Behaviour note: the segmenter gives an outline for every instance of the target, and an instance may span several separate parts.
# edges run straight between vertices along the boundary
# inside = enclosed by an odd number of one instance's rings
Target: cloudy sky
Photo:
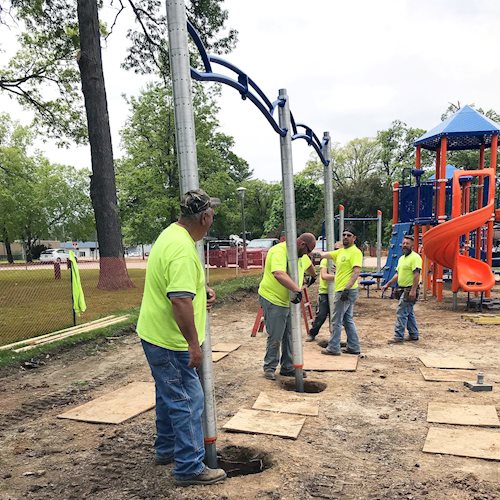
[[[247,73],[273,101],[282,87],[287,89],[295,119],[312,127],[319,137],[327,129],[335,141],[344,143],[356,137],[374,136],[378,130],[388,127],[394,119],[400,119],[412,126],[428,129],[438,124],[442,113],[450,102],[471,103],[486,109],[492,108],[500,112],[500,65],[497,60],[500,43],[500,2],[496,0],[361,0],[349,2],[334,0],[251,0],[226,0],[225,5],[229,12],[228,26],[239,30],[239,41],[236,49],[224,57]],[[249,162],[255,177],[271,180],[280,180],[279,137],[256,108],[248,101],[243,101],[234,89],[224,87],[220,101],[220,120],[223,131],[235,137],[235,151]],[[115,155],[120,156],[119,132],[129,112],[121,94],[136,95],[146,82],[119,69],[124,52],[124,31],[118,30],[104,49],[104,64]],[[88,148],[60,151],[47,143],[43,148],[52,160],[87,167],[90,163]],[[294,170],[299,172],[314,151],[302,140],[293,143]],[[13,104],[1,96],[0,105],[23,121],[29,118]]]

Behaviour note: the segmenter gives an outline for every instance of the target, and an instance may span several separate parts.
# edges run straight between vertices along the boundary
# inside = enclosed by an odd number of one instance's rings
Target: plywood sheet
[[[313,416],[318,416],[319,412],[319,401],[317,397],[309,397],[302,395],[298,395],[287,391],[283,391],[278,393],[269,393],[261,392],[258,397],[252,408],[258,410],[263,410],[284,413],[286,413]]]
[[[420,372],[426,381],[445,382],[463,382],[469,380],[475,380],[476,378],[477,371],[470,370],[456,369],[441,369],[435,368],[419,367]]]
[[[233,343],[227,343],[221,342],[212,346],[212,352],[231,352],[237,349],[241,346],[241,344]]]
[[[266,434],[295,439],[297,438],[305,422],[305,417],[297,415],[275,413],[245,409],[242,409],[226,423],[223,428],[228,430],[256,434]]]
[[[155,385],[151,382],[134,382],[124,387],[93,400],[85,404],[72,409],[57,416],[60,418],[99,423],[119,424],[155,407]]]
[[[358,362],[358,356],[343,354],[340,356],[334,356],[324,355],[318,350],[312,351],[304,350],[304,370],[321,371],[356,371]]]
[[[472,370],[476,368],[472,365],[469,361],[465,359],[455,355],[439,354],[423,354],[418,357],[426,367],[432,368],[453,369],[461,369]]]
[[[499,419],[494,405],[479,405],[453,404],[441,402],[429,402],[428,407],[427,422],[437,423],[493,427],[500,427]]]
[[[214,362],[218,362],[229,354],[228,352],[212,352],[212,361]]]
[[[480,458],[500,461],[500,433],[496,430],[473,429],[467,428],[453,428],[431,427],[428,432],[423,451],[429,453],[446,454],[467,457]]]

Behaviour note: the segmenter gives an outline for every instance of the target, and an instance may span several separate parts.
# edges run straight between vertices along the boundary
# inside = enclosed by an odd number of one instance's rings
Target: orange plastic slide
[[[494,211],[494,173],[492,169],[469,171],[455,171],[453,181],[452,219],[436,226],[423,235],[424,253],[433,261],[453,271],[452,291],[457,293],[459,289],[468,292],[481,292],[491,290],[495,284],[495,278],[489,265],[477,259],[459,254],[459,237],[481,226],[490,219]],[[459,179],[463,176],[490,176],[488,204],[479,209],[461,216],[461,193]]]

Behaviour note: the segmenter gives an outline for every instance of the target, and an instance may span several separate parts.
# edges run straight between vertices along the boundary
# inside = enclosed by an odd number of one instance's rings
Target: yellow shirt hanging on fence
[[[71,249],[69,252],[69,259],[71,263],[71,282],[72,286],[73,308],[76,314],[80,315],[81,313],[85,312],[86,308],[86,304],[83,290],[81,284],[80,276],[78,267],[74,252]]]

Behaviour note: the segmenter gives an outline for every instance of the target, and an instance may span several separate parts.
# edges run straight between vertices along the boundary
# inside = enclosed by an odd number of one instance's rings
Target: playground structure
[[[457,308],[457,295],[459,291],[481,293],[481,304],[484,295],[488,298],[495,283],[492,270],[493,256],[494,221],[500,221],[500,209],[495,204],[496,171],[498,140],[500,125],[482,115],[469,106],[466,106],[415,141],[416,150],[415,169],[411,169],[410,183],[393,183],[393,230],[387,263],[384,269],[384,282],[394,274],[397,260],[401,254],[401,242],[405,234],[412,233],[414,237],[414,250],[418,251],[422,244],[424,298],[430,291],[440,303],[443,299],[444,269],[449,270],[453,295],[453,307]],[[479,150],[478,168],[474,170],[462,170],[447,164],[447,151]],[[422,148],[435,152],[435,175],[427,180],[422,180],[424,172],[421,163]],[[485,151],[490,148],[490,167],[485,169]],[[415,183],[411,182],[413,176]]]

